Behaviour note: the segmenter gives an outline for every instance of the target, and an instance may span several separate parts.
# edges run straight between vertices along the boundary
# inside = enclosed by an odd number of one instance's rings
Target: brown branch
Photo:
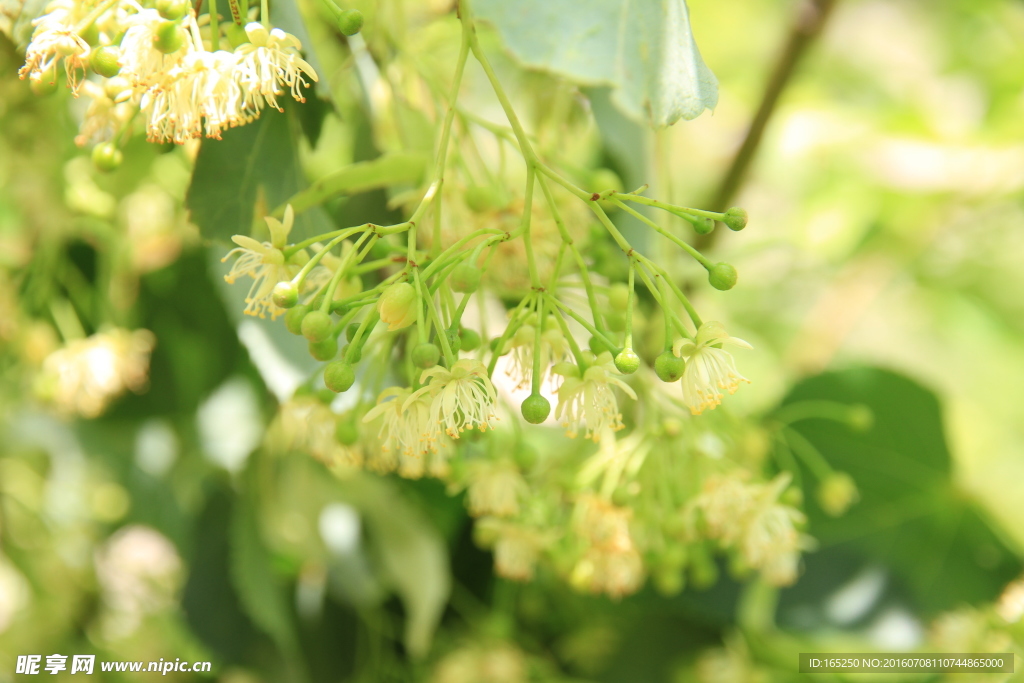
[[[762,140],[764,132],[776,109],[781,95],[790,82],[801,59],[822,31],[838,0],[802,0],[798,13],[784,48],[781,52],[767,84],[757,111],[752,121],[741,146],[736,153],[712,200],[705,205],[711,210],[725,211],[743,183]],[[697,238],[697,248],[706,248],[712,245],[719,230]]]

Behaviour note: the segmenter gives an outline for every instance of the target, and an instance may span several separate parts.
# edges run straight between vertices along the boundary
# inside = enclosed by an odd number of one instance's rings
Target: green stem
[[[507,326],[497,343],[488,366],[488,376],[493,375],[496,365],[498,359],[501,355],[505,345],[514,333],[518,330],[522,323],[520,314],[525,306],[527,306],[537,294],[531,292],[524,297],[513,311]]]
[[[362,235],[356,242],[351,250],[346,254],[338,268],[329,281],[320,310],[325,313],[329,313],[331,309],[332,301],[338,285],[343,277],[349,266],[355,258],[363,243],[372,234],[367,232]],[[376,235],[374,235],[374,239],[370,241],[370,248],[376,239]],[[365,253],[360,255],[365,256]]]
[[[545,320],[544,315],[544,301],[545,297],[541,295],[538,299],[537,309],[538,321],[535,331],[533,362],[531,382],[531,393],[534,395],[539,395],[542,381],[541,370],[542,342],[542,331]]]
[[[211,50],[215,52],[219,50],[219,14],[217,8],[217,0],[209,0],[209,6],[208,11],[210,19],[211,39]]]
[[[545,295],[556,305],[555,311],[558,315],[555,315],[556,320],[561,328],[564,336],[569,344],[571,351],[578,365],[581,376],[586,371],[588,364],[581,350],[566,323],[564,317],[564,313],[562,309],[557,307],[558,301],[549,295]]]
[[[624,341],[624,346],[632,350],[633,344],[632,332],[633,320],[633,312],[635,293],[634,294],[635,266],[635,260],[631,257],[629,261],[628,282],[628,292]]]
[[[613,202],[628,213],[646,224],[657,232],[685,250],[705,268],[709,270],[713,268],[714,264],[694,248],[681,239],[659,226],[648,218],[623,202],[613,198]]]
[[[437,331],[437,336],[441,346],[448,368],[452,367],[457,359],[451,348],[444,328],[434,305],[433,296],[429,295],[421,280],[419,272],[417,268],[413,268],[413,274],[418,293],[426,306],[428,315]]]
[[[548,295],[552,303],[560,310],[570,316],[594,336],[605,342],[616,354],[622,349],[604,334],[566,305],[550,295]]]

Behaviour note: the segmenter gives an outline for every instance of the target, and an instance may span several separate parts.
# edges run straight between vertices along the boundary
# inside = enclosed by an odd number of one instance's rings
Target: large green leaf
[[[807,580],[813,583],[822,578],[813,576],[815,567],[835,567],[834,558],[842,558],[842,566],[857,558],[884,565],[907,590],[916,607],[926,615],[967,602],[976,603],[996,598],[1002,587],[1020,571],[1020,562],[988,524],[979,506],[956,483],[944,435],[941,408],[935,394],[909,379],[883,369],[861,368],[815,376],[798,384],[785,401],[788,406],[803,401],[828,401],[869,406],[875,416],[872,428],[859,432],[842,423],[823,419],[798,420],[792,427],[813,444],[836,469],[852,474],[862,497],[845,515],[836,519],[825,514],[814,501],[813,479],[805,478],[811,534],[818,539],[821,549],[809,557]]]
[[[479,17],[494,24],[509,48],[525,66],[556,72],[585,85],[608,85],[614,87],[613,100],[630,117],[646,120],[658,127],[670,125],[681,119],[689,120],[716,106],[718,97],[717,79],[702,60],[691,30],[686,0],[647,0],[640,2],[625,0],[522,0],[513,3],[502,0],[477,0],[473,6]]]

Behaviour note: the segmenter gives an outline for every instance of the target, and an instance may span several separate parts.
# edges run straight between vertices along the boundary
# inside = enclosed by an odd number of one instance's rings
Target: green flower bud
[[[331,336],[332,328],[332,323],[330,315],[319,310],[310,310],[301,322],[301,331],[308,341],[315,343],[320,342]]]
[[[355,381],[355,373],[353,367],[344,361],[340,360],[329,363],[325,368],[324,373],[324,381],[327,388],[336,393],[342,393],[351,388]]]
[[[737,281],[737,271],[732,265],[725,263],[717,263],[708,272],[708,278],[711,285],[718,290],[725,291],[733,288]]]
[[[338,442],[347,446],[351,446],[358,442],[359,435],[358,427],[355,421],[350,419],[339,419],[336,424],[335,435]]]
[[[351,323],[346,327],[345,332],[346,340],[351,343],[359,329],[360,325],[357,323]]]
[[[502,208],[503,206],[502,196],[500,192],[497,188],[490,186],[475,186],[467,188],[464,194],[464,200],[468,208],[475,213],[484,213]]]
[[[464,261],[454,268],[449,278],[449,283],[454,291],[462,293],[471,293],[477,291],[480,285],[481,279],[481,273],[478,267]]]
[[[491,351],[501,356],[507,355],[511,349],[507,343],[504,348],[499,350],[498,345],[501,340],[500,337],[495,337],[490,340],[488,344]]]
[[[738,207],[731,207],[726,211],[722,222],[730,229],[734,231],[740,231],[746,227],[748,220],[748,214],[746,210]]]
[[[868,406],[862,404],[858,404],[850,407],[847,419],[848,426],[855,431],[862,432],[868,431],[873,427],[874,421],[874,415],[872,411]]]
[[[426,369],[431,368],[437,365],[440,359],[441,352],[437,345],[429,342],[419,344],[413,348],[411,359],[414,365],[420,368]]]
[[[110,45],[92,50],[90,57],[90,66],[94,72],[101,76],[108,78],[112,78],[118,74],[120,70],[119,57],[119,49]]]
[[[57,73],[55,65],[45,72],[41,73],[39,79],[33,78],[30,79],[30,88],[34,95],[41,97],[47,96],[53,94],[57,89]]]
[[[618,192],[622,192],[624,188],[622,181],[619,177],[613,170],[606,168],[600,168],[593,171],[590,181],[592,189],[597,192],[602,192],[610,189]]]
[[[103,172],[110,172],[115,170],[120,166],[123,161],[123,154],[113,142],[103,142],[94,147],[91,157],[94,165],[97,169]]]
[[[302,335],[302,321],[310,310],[310,307],[306,305],[297,305],[286,312],[284,320],[285,326],[288,331],[293,334],[298,335]]]
[[[670,350],[666,350],[655,359],[654,368],[657,375],[663,382],[674,382],[680,380],[685,370],[685,360],[674,355]]]
[[[697,217],[690,216],[689,218],[692,222],[695,232],[702,235],[711,233],[715,227],[715,222],[710,218],[701,216]]]
[[[160,24],[156,30],[156,35],[154,41],[154,45],[156,49],[165,54],[173,53],[181,49],[185,41],[185,35],[184,30],[181,25],[174,21],[165,21]]]
[[[832,472],[819,484],[816,494],[817,499],[822,509],[829,515],[833,517],[841,516],[860,498],[855,482],[849,474],[842,472]]]
[[[275,305],[281,308],[292,309],[298,304],[298,289],[291,281],[283,281],[276,284],[272,292],[272,299]]]
[[[360,32],[364,22],[364,18],[362,13],[355,9],[342,10],[338,18],[338,28],[345,36],[351,36]]]
[[[630,348],[625,348],[615,356],[614,363],[619,372],[626,374],[633,374],[640,368],[640,357]]]
[[[190,8],[191,3],[186,0],[157,0],[156,9],[163,18],[172,21],[176,21],[184,17]]]
[[[390,285],[383,293],[378,301],[377,307],[381,321],[388,325],[388,331],[393,331],[407,327],[417,321],[419,305],[417,293],[413,286],[406,282]]]
[[[629,289],[627,285],[622,283],[617,283],[611,286],[608,296],[610,305],[614,309],[626,309],[628,304]]]
[[[531,424],[539,424],[544,422],[550,414],[551,408],[550,402],[544,397],[538,394],[532,394],[525,399],[521,405],[521,411],[524,418]]]
[[[616,349],[612,347],[603,339],[599,337],[594,336],[589,339],[589,347],[595,355],[599,355],[603,352],[615,353]]]
[[[607,324],[609,330],[615,332],[621,332],[625,330],[626,317],[624,312],[614,310],[605,314],[605,321]]]
[[[480,346],[481,340],[479,333],[472,329],[466,328],[460,329],[461,349],[465,351],[474,351]]]
[[[308,346],[310,354],[317,360],[322,361],[328,361],[333,359],[337,355],[338,347],[337,340],[334,336],[329,334],[325,339],[315,342],[310,342]]]
[[[360,362],[362,358],[362,347],[349,344],[342,349],[342,356],[345,361],[351,364],[354,364]]]

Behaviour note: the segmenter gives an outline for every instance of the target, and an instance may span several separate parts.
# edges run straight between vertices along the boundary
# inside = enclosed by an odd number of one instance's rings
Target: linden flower
[[[166,54],[157,49],[158,36],[157,31],[164,21],[156,9],[142,9],[126,20],[128,27],[120,44],[121,60],[121,74],[129,80],[134,87],[145,87],[158,86],[167,78],[170,67],[178,63],[184,55],[196,50],[188,31],[182,43],[182,47],[174,53]]]
[[[574,517],[577,533],[585,539],[589,546],[573,569],[570,579],[574,587],[597,593],[602,591],[615,598],[634,592],[642,585],[644,574],[643,560],[628,529],[631,510],[616,506],[604,499],[594,495],[586,495],[578,502]]]
[[[68,85],[76,96],[80,85],[80,75],[84,73],[88,65],[90,50],[88,43],[77,34],[74,29],[71,9],[73,5],[60,2],[55,9],[32,22],[36,28],[26,51],[26,61],[19,71],[19,77],[37,81],[56,73],[56,62],[63,57]]]
[[[536,326],[529,324],[524,324],[516,331],[508,345],[511,349],[511,363],[505,374],[518,383],[516,389],[523,389],[531,384],[536,340]],[[545,374],[551,364],[566,360],[569,356],[569,347],[560,329],[551,327],[541,333],[541,342],[540,347],[541,357],[540,366]]]
[[[381,321],[388,325],[388,331],[393,331],[407,327],[417,321],[420,304],[415,288],[407,282],[400,282],[391,285],[382,293],[377,303],[377,308]]]
[[[265,218],[271,233],[271,241],[261,243],[251,237],[240,235],[233,236],[232,241],[239,246],[229,251],[221,261],[225,262],[233,255],[239,256],[225,279],[231,285],[240,277],[249,275],[254,281],[245,299],[246,303],[245,314],[265,318],[268,312],[274,320],[285,312],[272,301],[273,288],[279,282],[287,280],[291,277],[291,267],[287,263],[282,249],[285,245],[294,221],[294,213],[290,204],[286,209],[283,222],[269,216]]]
[[[245,94],[243,108],[258,114],[265,104],[283,112],[275,97],[283,93],[282,86],[287,87],[296,101],[305,102],[300,89],[309,86],[303,75],[315,82],[319,79],[312,67],[298,55],[302,45],[297,38],[276,28],[269,31],[260,23],[254,22],[247,25],[245,30],[250,42],[242,44],[235,51],[238,62],[238,78]]]
[[[553,371],[566,377],[558,391],[558,403],[555,413],[556,419],[560,419],[569,437],[575,438],[581,429],[586,429],[585,437],[597,442],[607,430],[618,431],[624,427],[612,386],[617,387],[633,399],[638,398],[630,386],[618,378],[619,373],[609,352],[602,352],[580,378],[578,366],[560,362]]]
[[[728,336],[723,326],[716,322],[706,322],[699,328],[695,341],[687,339],[677,341],[673,346],[673,354],[687,361],[682,379],[683,399],[693,415],[699,415],[706,409],[715,409],[724,397],[723,390],[733,395],[741,383],[750,381],[738,373],[732,355],[720,347],[724,344],[731,344],[749,349],[751,345],[740,339]]]
[[[471,515],[475,517],[490,515],[497,517],[514,517],[520,513],[519,498],[527,492],[526,484],[518,469],[509,461],[498,462],[478,461],[473,463],[469,476],[470,482],[467,493],[467,503]]]
[[[424,371],[420,381],[429,384],[414,392],[406,402],[406,406],[429,393],[432,397],[430,407],[430,423],[427,430],[427,437],[435,450],[441,431],[456,440],[461,432],[468,428],[476,427],[485,432],[495,418],[494,407],[497,398],[495,389],[488,376],[486,367],[477,359],[463,359],[455,362],[450,370],[438,366]]]
[[[399,465],[396,455],[415,456],[425,454],[431,445],[426,433],[429,426],[429,397],[413,394],[409,388],[391,387],[386,389],[378,396],[377,405],[364,415],[363,422],[368,423],[381,418],[381,424],[378,434],[381,444],[380,451],[387,456],[376,463],[378,469],[391,472]]]

